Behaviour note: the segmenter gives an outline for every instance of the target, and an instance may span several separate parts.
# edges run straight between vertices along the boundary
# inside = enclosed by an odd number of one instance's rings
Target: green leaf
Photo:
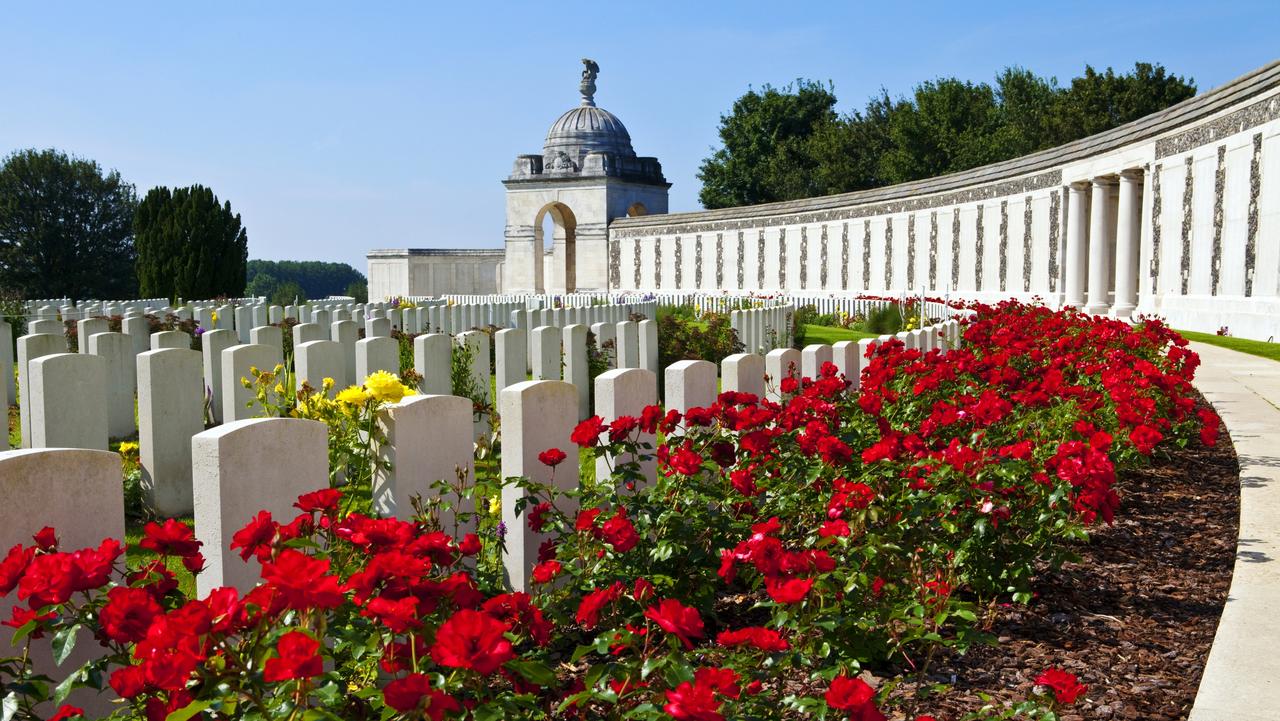
[[[83,667],[71,673],[61,682],[56,686],[51,701],[55,705],[60,705],[74,688],[83,681],[84,669]]]
[[[77,633],[80,628],[80,624],[75,624],[59,630],[54,636],[52,640],[52,647],[55,664],[61,666],[74,649],[76,644]]]
[[[166,721],[187,721],[211,706],[209,701],[197,700],[180,709],[174,711],[166,716]]]
[[[528,681],[541,686],[549,686],[555,682],[555,674],[549,667],[539,661],[515,659],[506,663],[505,667],[517,673]]]

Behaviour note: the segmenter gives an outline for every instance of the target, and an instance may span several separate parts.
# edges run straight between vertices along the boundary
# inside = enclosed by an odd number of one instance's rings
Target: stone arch
[[[626,213],[628,217],[640,217],[648,214],[648,210],[644,204],[640,202],[635,202],[629,206]]]
[[[544,263],[545,243],[543,224],[545,219],[549,217],[552,222],[552,257],[549,277],[544,277],[545,292],[573,292],[576,287],[576,242],[577,222],[575,214],[567,205],[558,201],[552,201],[539,209],[534,220],[535,244],[535,262]]]

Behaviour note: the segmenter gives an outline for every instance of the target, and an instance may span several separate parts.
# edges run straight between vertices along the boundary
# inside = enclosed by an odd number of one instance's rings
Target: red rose
[[[692,450],[689,444],[686,444],[674,453],[669,456],[667,463],[670,468],[677,473],[684,475],[696,475],[701,469],[703,461],[702,457]]]
[[[663,708],[666,713],[678,721],[724,721],[724,717],[720,712],[721,702],[715,698],[714,689],[708,686],[683,682],[675,689],[664,692],[668,702]]]
[[[140,547],[162,555],[187,556],[197,553],[202,543],[195,539],[193,528],[180,521],[173,519],[167,519],[162,525],[155,522],[148,522],[144,528],[144,537],[139,543]]]
[[[564,567],[559,561],[552,560],[536,564],[532,572],[532,579],[535,583],[544,584],[549,582],[558,576]]]
[[[18,584],[18,597],[22,600],[29,599],[29,605],[34,609],[49,605],[60,604],[69,599],[79,580],[79,570],[75,563],[71,554],[61,553],[35,555]]]
[[[832,537],[848,537],[852,533],[847,522],[841,519],[835,520],[823,523],[819,530],[819,536],[823,538]]]
[[[542,502],[537,504],[527,512],[527,522],[530,529],[535,532],[542,532],[545,527],[546,521],[546,514],[550,512],[552,505],[548,502]]]
[[[36,533],[33,538],[37,547],[42,550],[49,551],[56,550],[58,543],[55,530],[51,527],[46,526]]]
[[[848,711],[850,718],[856,721],[884,721],[886,717],[876,709],[874,703],[875,691],[861,679],[848,677],[842,674],[833,679],[825,697],[828,706],[834,709]]]
[[[575,526],[575,531],[594,531],[596,520],[602,514],[602,509],[598,508],[585,509],[580,511],[576,519]]]
[[[693,649],[691,638],[701,638],[704,634],[704,627],[702,619],[696,609],[684,606],[674,599],[664,599],[656,606],[649,607],[645,612],[645,617],[653,621],[666,632],[675,636],[682,642],[686,649]]]
[[[604,422],[602,418],[598,416],[593,416],[578,424],[573,431],[570,437],[571,442],[581,447],[593,447],[597,445],[599,441],[599,436],[604,430]]]
[[[391,681],[384,689],[384,698],[386,705],[400,712],[407,712],[416,710],[423,699],[428,699],[424,710],[431,721],[440,721],[446,712],[459,711],[462,707],[454,698],[441,691],[435,690],[427,676],[415,673],[404,678]]]
[[[483,675],[491,674],[514,656],[511,644],[504,636],[510,627],[485,613],[467,609],[458,611],[441,625],[436,634],[435,642],[431,649],[431,657],[440,665],[455,668],[471,669]]]
[[[164,612],[147,589],[118,586],[111,589],[108,593],[108,601],[100,612],[99,621],[105,634],[109,639],[119,642],[136,642],[144,639],[153,620]]]
[[[604,607],[618,598],[623,589],[621,582],[615,582],[612,586],[587,593],[582,599],[576,614],[576,621],[585,628],[592,629],[599,623],[599,619]]]
[[[789,644],[776,630],[760,627],[746,627],[741,629],[723,631],[715,638],[718,644],[728,647],[735,647],[748,645],[766,652],[781,652],[789,649]]]
[[[541,452],[538,456],[538,460],[545,465],[553,468],[565,460],[567,457],[566,453],[558,448],[553,447]]]
[[[146,684],[142,666],[126,666],[113,671],[109,679],[109,685],[122,698],[131,699],[139,695],[145,690]]]
[[[303,631],[292,631],[281,636],[277,644],[278,657],[267,660],[264,668],[263,679],[268,682],[277,682],[295,679],[305,679],[320,675],[323,671],[323,660],[317,652],[321,643]]]
[[[233,535],[230,546],[231,550],[241,549],[240,555],[243,560],[248,561],[249,557],[256,555],[261,562],[270,558],[271,552],[271,544],[276,534],[277,526],[268,511],[263,510],[258,513],[247,525]]]
[[[335,608],[342,604],[345,598],[338,578],[329,574],[330,564],[329,560],[312,558],[294,549],[284,549],[274,562],[263,564],[261,572],[262,578],[272,584],[282,595],[287,606],[295,610],[306,610],[312,608]]]
[[[634,584],[632,595],[637,602],[643,602],[654,596],[655,591],[655,586],[645,578],[637,578]]]
[[[6,556],[0,563],[0,597],[3,597],[14,589],[25,572],[34,555],[34,549],[26,548],[21,544],[16,544],[11,548]]]
[[[298,501],[293,505],[306,513],[317,512],[326,513],[336,510],[342,497],[342,492],[337,489],[326,488],[299,496]]]
[[[84,712],[81,708],[65,704],[60,706],[56,713],[48,719],[50,721],[63,721],[78,717],[83,717]]]
[[[1156,429],[1146,425],[1137,425],[1129,434],[1129,438],[1139,452],[1144,455],[1150,455],[1158,443],[1163,439],[1163,435]]]
[[[481,542],[477,534],[473,533],[467,533],[459,544],[459,551],[466,556],[472,556],[478,554],[482,549]]]
[[[768,594],[776,603],[792,604],[801,602],[810,590],[814,582],[812,579],[789,579],[767,578],[765,582]]]
[[[624,553],[635,547],[640,539],[634,527],[627,517],[624,509],[619,508],[613,517],[606,521],[602,526],[601,533],[603,540],[614,548],[615,552]]]
[[[1087,690],[1087,686],[1080,684],[1076,676],[1060,669],[1050,668],[1039,675],[1035,680],[1036,684],[1050,688],[1057,702],[1066,705],[1072,704]]]

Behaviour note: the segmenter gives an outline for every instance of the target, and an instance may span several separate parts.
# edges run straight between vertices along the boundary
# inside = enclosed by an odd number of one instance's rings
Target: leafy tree
[[[1172,75],[1159,65],[1137,63],[1131,73],[1099,72],[1086,65],[1084,75],[1061,88],[1055,78],[1043,78],[1021,67],[1005,68],[990,85],[943,77],[916,85],[910,96],[893,99],[885,89],[869,100],[863,111],[840,115],[836,111],[832,86],[803,80],[779,89],[748,90],[720,120],[721,147],[703,161],[698,177],[704,182],[700,197],[707,208],[796,199],[877,187],[955,172],[1035,152],[1113,128],[1194,96],[1196,88],[1191,80]]]
[[[255,274],[251,274],[245,289],[245,295],[251,297],[265,297],[269,298],[273,295],[280,284],[279,280],[269,273],[263,272]],[[250,266],[257,261],[249,261]]]
[[[239,214],[233,213],[229,201],[222,204],[209,188],[199,185],[183,188],[156,187],[149,192],[138,207],[134,220],[137,250],[137,270],[140,293],[145,297],[204,299],[222,296],[242,296],[245,288],[245,266],[247,259],[247,235]]]
[[[798,80],[795,84],[779,89],[766,84],[759,92],[751,90],[736,101],[730,114],[721,116],[719,134],[724,146],[702,163],[698,176],[704,182],[699,198],[706,208],[726,207],[785,199],[784,188],[806,192],[812,187],[804,178],[813,168],[811,159],[805,149],[807,140],[821,125],[838,120],[834,108],[836,98],[831,88],[812,81]]]
[[[134,241],[131,220],[137,203],[134,187],[123,181],[116,170],[105,174],[95,161],[74,157],[53,149],[38,151],[30,148],[10,154],[0,166],[0,287],[27,298],[118,299],[135,297],[137,286],[134,270]]]
[[[263,280],[260,284],[257,279],[265,273],[273,284],[294,280],[302,289],[308,298],[322,298],[334,295],[346,295],[345,291],[351,283],[365,281],[364,275],[348,264],[316,261],[284,261],[250,260],[246,268],[247,278],[250,288],[268,288]],[[271,295],[274,285],[256,295]]]
[[[356,302],[363,303],[368,303],[368,293],[367,282],[363,280],[351,282],[344,290],[343,295],[352,297]]]
[[[270,303],[274,305],[288,305],[307,301],[307,295],[301,286],[296,281],[288,280],[278,284],[274,290],[269,296]]]

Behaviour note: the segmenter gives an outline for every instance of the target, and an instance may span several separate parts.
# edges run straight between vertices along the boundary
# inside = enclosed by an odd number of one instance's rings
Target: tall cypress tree
[[[244,293],[247,256],[247,233],[238,214],[233,213],[229,201],[221,204],[210,188],[199,185],[171,190],[162,186],[151,189],[139,205],[134,218],[135,243],[140,294],[144,297],[203,299],[225,296],[240,296]]]

